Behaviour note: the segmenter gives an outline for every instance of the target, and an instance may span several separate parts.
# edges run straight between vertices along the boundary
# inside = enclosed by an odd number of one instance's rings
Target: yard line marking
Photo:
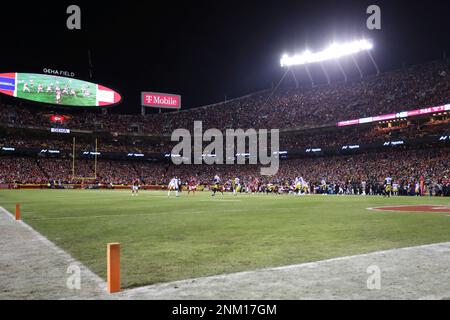
[[[182,213],[176,212],[164,212],[144,214],[125,214],[107,215],[85,216],[75,216],[53,217],[33,218],[25,219],[30,221],[32,220],[34,221],[37,220],[58,220],[81,219],[89,219],[98,218],[121,217],[135,217],[146,216],[169,215],[185,215],[194,214],[211,213],[211,211],[195,211],[193,212]],[[240,212],[246,210],[234,210]],[[235,212],[230,210],[226,212]]]
[[[200,202],[208,202],[212,201],[219,202],[242,202],[242,200],[236,199],[232,199],[228,200],[224,199],[218,199],[216,200],[211,199],[207,200],[200,200]]]
[[[94,219],[99,218],[120,217],[132,217],[149,216],[153,216],[165,214],[171,214],[169,213],[154,213],[150,214],[127,214],[107,215],[86,216],[74,216],[54,217],[33,218],[26,219],[30,221],[41,220],[60,220],[81,219]],[[200,212],[191,212],[194,214]],[[182,214],[180,213],[171,213],[174,214]]]
[[[162,212],[154,213],[132,214],[125,214],[107,215],[85,216],[72,216],[54,217],[28,218],[25,220],[29,221],[52,220],[60,220],[83,219],[110,218],[111,217],[144,217],[148,216],[171,215],[180,215],[199,214],[203,214],[207,213],[216,214],[210,210],[206,211],[195,211],[183,213],[177,212]],[[266,209],[251,210],[243,209],[239,209],[227,210],[222,214],[233,214],[238,213],[245,212],[245,214],[251,214],[258,213],[262,211],[273,211],[273,208],[264,208]],[[278,210],[292,210],[292,208],[275,208]],[[311,208],[322,208],[320,207],[308,207]]]

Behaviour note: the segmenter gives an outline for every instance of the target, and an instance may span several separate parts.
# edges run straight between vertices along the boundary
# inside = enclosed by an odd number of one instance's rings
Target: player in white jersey
[[[37,93],[39,93],[43,92],[43,88],[42,84],[39,84],[37,89]]]
[[[310,187],[308,182],[304,180],[302,186],[303,192],[306,196],[306,194],[311,194]]]
[[[325,179],[322,179],[321,182],[321,187],[320,185],[321,191],[321,193],[325,195],[327,194],[327,184]]]
[[[48,85],[46,91],[47,93],[51,93],[53,90],[52,86],[53,88],[53,84],[49,84],[51,85]]]
[[[62,91],[58,90],[56,92],[56,102],[58,105],[61,101],[61,92]]]
[[[415,184],[415,194],[416,196],[420,196],[420,183],[417,181]]]
[[[174,190],[177,198],[179,195],[179,187],[178,183],[179,181],[177,177],[173,177],[175,178],[172,178],[168,186],[168,197],[170,197],[170,194],[172,190]]]
[[[385,192],[384,196],[386,196],[390,197],[392,192],[392,178],[389,176],[385,178],[385,182],[384,186],[385,188]]]
[[[221,192],[222,196],[224,195],[223,190],[220,184],[220,177],[217,175],[215,175],[213,181],[212,192],[213,190],[212,196],[215,196],[216,192]]]
[[[74,89],[72,87],[70,90],[70,95],[72,96],[76,96],[76,93]]]
[[[29,86],[28,88],[28,84],[25,82],[24,81],[23,92],[28,91],[26,92],[31,92]]]
[[[241,189],[240,180],[239,178],[235,178],[232,182],[233,195],[235,196],[239,193]]]
[[[139,180],[137,179],[133,181],[131,189],[132,191],[132,196],[138,195],[139,187]]]
[[[303,178],[301,177],[296,177],[295,180],[295,192],[299,195],[303,194],[302,193],[303,187],[305,182]]]
[[[398,194],[399,188],[398,190],[399,186],[397,182],[396,184],[394,181],[393,186],[393,195],[397,196]]]
[[[366,195],[366,185],[367,185],[366,181],[362,181],[361,183],[362,195]]]

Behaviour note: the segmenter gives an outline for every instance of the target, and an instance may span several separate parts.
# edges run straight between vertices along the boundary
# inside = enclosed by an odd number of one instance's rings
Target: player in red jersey
[[[189,180],[188,185],[188,196],[192,190],[193,194],[194,196],[195,194],[195,190],[196,192],[197,185],[196,181],[194,177],[193,177]]]

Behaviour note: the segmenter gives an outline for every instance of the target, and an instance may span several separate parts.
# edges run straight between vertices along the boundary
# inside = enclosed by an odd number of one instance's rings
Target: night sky
[[[61,69],[75,72],[77,78],[89,80],[88,49],[92,52],[93,76],[92,81],[111,87],[123,95],[124,101],[116,110],[126,113],[135,113],[140,110],[140,91],[155,91],[182,94],[183,108],[199,106],[233,98],[250,92],[267,88],[278,81],[284,72],[278,62],[282,53],[294,53],[305,49],[320,50],[334,40],[346,41],[364,37],[374,40],[375,48],[372,53],[383,71],[398,68],[403,64],[412,64],[440,58],[445,51],[450,55],[449,1],[440,0],[426,1],[299,1],[159,1],[129,1],[54,2],[38,2],[16,1],[16,5],[2,3],[0,18],[2,29],[2,43],[0,53],[0,72],[42,72],[43,68]],[[66,7],[71,4],[79,4],[82,14],[82,30],[70,31],[66,28]],[[382,30],[373,31],[366,29],[366,7],[374,3],[381,7]]]

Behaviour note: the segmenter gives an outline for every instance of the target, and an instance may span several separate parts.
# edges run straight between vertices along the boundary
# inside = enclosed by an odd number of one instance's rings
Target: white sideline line
[[[44,220],[60,220],[79,219],[94,219],[99,218],[120,217],[133,217],[150,216],[154,216],[172,214],[178,214],[178,215],[182,214],[186,215],[187,214],[194,214],[207,213],[206,211],[204,212],[200,212],[178,213],[163,213],[141,214],[124,214],[106,215],[84,216],[74,216],[54,217],[32,218],[30,218],[26,219],[31,221]]]
[[[213,214],[217,214],[211,210],[209,211],[196,211],[183,213],[179,212],[162,212],[154,213],[132,214],[122,214],[106,215],[84,216],[69,216],[57,217],[27,218],[28,221],[53,220],[60,220],[83,219],[95,219],[99,218],[122,217],[145,217],[149,216],[172,215],[179,215],[202,214],[206,214],[208,213]],[[238,214],[244,212],[247,214],[252,214],[259,213],[262,211],[273,211],[273,208],[266,208],[264,209],[253,210],[241,209],[225,210],[222,214]],[[292,208],[276,208],[276,210],[292,210]],[[305,207],[308,209],[322,209],[322,207]],[[35,215],[39,213],[34,212]]]
[[[341,261],[345,261],[357,258],[361,258],[387,254],[400,251],[413,251],[419,249],[424,249],[441,246],[446,247],[450,247],[450,242],[442,242],[440,243],[435,243],[423,245],[408,247],[395,248],[354,255],[338,257],[322,260],[303,263],[276,267],[263,268],[231,273],[227,273],[216,275],[186,279],[169,282],[156,283],[154,284],[124,290],[120,293],[125,295],[132,294],[144,293],[150,289],[161,285],[168,286],[172,285],[176,286],[180,283],[184,284],[191,282],[193,283],[203,279],[212,280],[221,280],[232,277],[239,276],[252,275],[256,273],[278,271],[288,271],[292,269],[315,267],[332,262]]]
[[[54,217],[32,218],[26,218],[30,221],[45,220],[56,220],[79,219],[93,219],[98,218],[121,217],[136,217],[147,216],[170,215],[183,215],[196,214],[211,213],[211,211],[195,211],[193,212],[182,213],[178,212],[165,212],[142,214],[124,214],[106,215],[84,216],[72,216]],[[247,210],[229,210],[225,213],[243,212]]]
[[[16,221],[14,216],[10,212],[4,208],[0,206],[0,211],[10,219],[22,226],[24,228],[30,231],[36,238],[36,240],[41,242],[54,251],[61,257],[71,263],[75,263],[79,266],[83,268],[86,272],[90,274],[89,277],[98,283],[99,287],[100,286],[106,290],[106,283],[104,280],[82,263],[74,258],[68,253],[59,247],[54,243],[33,228],[22,220]]]

